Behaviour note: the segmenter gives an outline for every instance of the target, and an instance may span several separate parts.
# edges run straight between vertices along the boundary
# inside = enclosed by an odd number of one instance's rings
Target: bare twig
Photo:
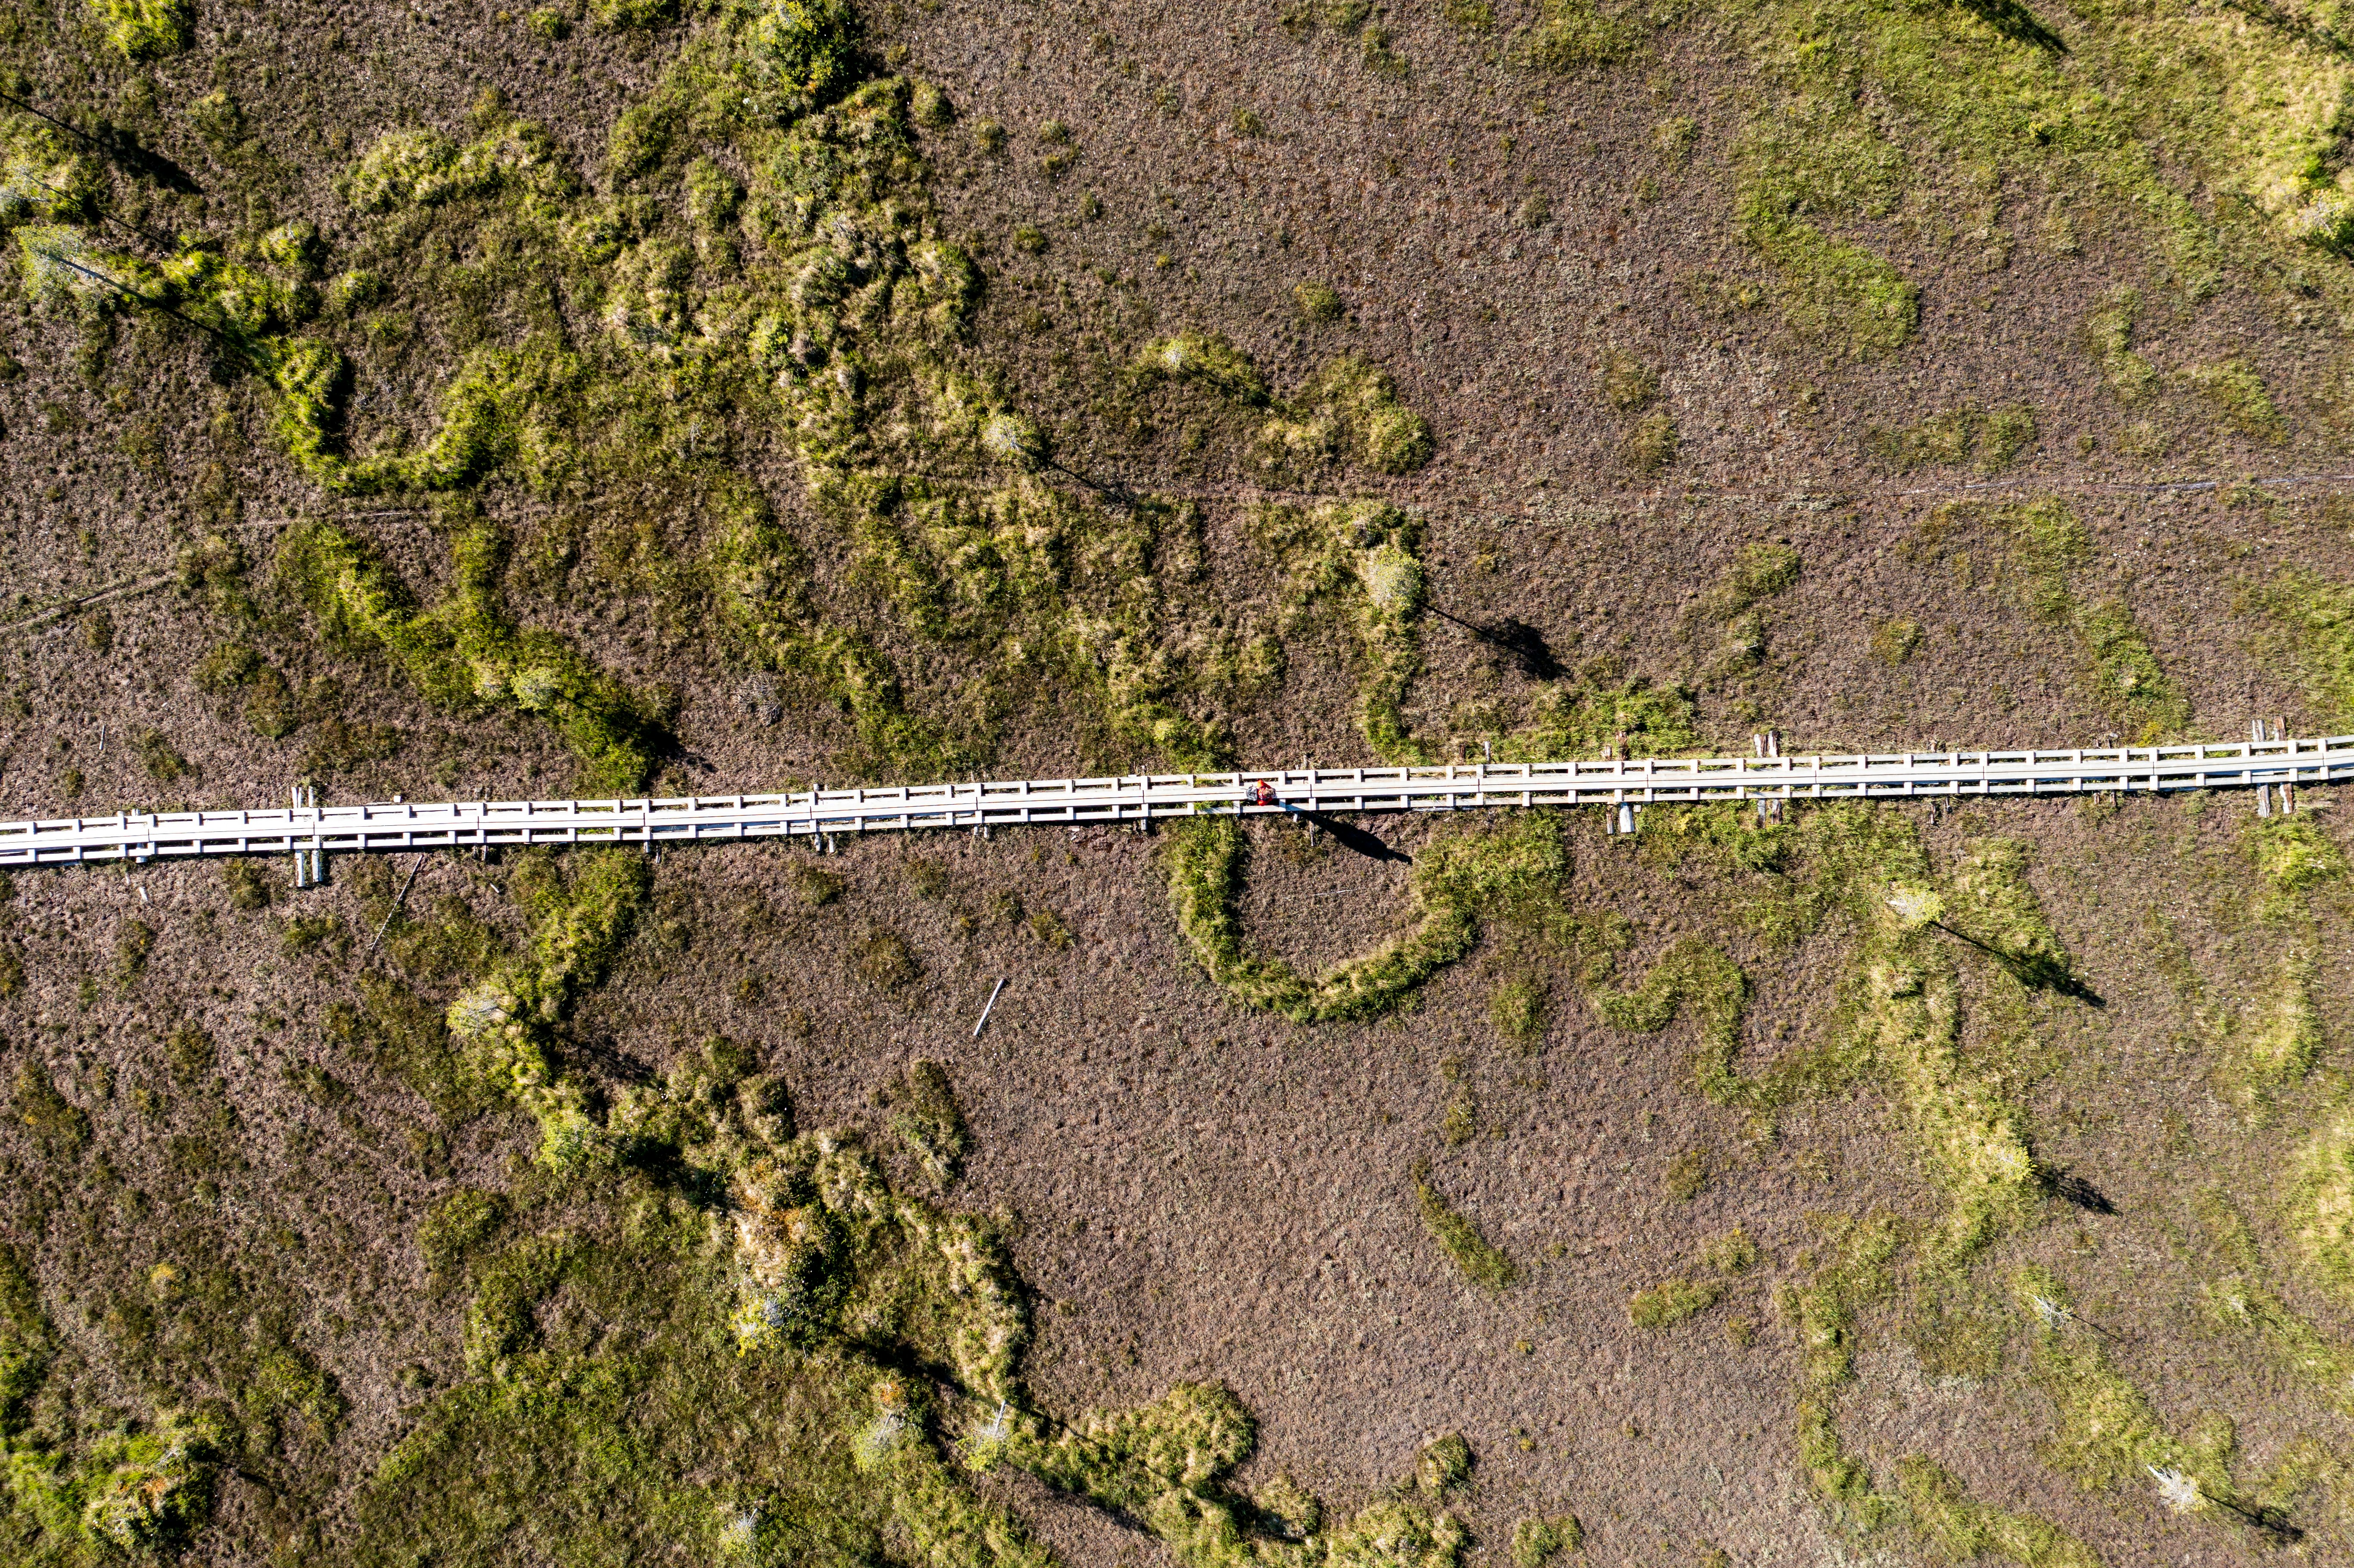
[[[996,1001],[1007,983],[1006,979],[1000,977],[972,1032],[972,1037],[978,1039],[992,1011]]]
[[[376,929],[363,958],[372,955],[387,930],[391,919],[400,913],[405,905],[405,901],[427,856],[421,853],[413,858],[411,868],[393,906]]]

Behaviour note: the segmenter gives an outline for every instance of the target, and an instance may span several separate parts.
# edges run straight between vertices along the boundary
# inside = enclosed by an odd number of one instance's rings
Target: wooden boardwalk
[[[1665,804],[1732,800],[1886,800],[2066,795],[2325,785],[2354,778],[2354,735],[2329,737],[2090,749],[1596,760],[1372,768],[1188,773],[841,789],[774,794],[634,799],[302,805],[270,810],[143,812],[0,823],[0,867],[252,854],[320,855],[535,845],[657,845],[860,832],[1140,822],[1207,814],[1340,813]]]

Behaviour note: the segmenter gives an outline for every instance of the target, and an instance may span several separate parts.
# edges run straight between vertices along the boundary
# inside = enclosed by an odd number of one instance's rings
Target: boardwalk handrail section
[[[1341,769],[1192,773],[822,789],[779,794],[578,800],[358,804],[246,810],[144,812],[0,823],[0,867],[211,855],[359,853],[537,845],[652,845],[866,832],[1049,824],[1129,823],[1182,816],[1668,804],[1714,801],[1999,797],[2330,784],[2354,779],[2354,735],[2329,737],[2092,749],[1593,760]]]

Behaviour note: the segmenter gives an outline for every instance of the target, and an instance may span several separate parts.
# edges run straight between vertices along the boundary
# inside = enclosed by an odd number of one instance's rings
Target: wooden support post
[[[2258,818],[2269,818],[2272,814],[2269,784],[2260,783],[2256,787],[2257,812]],[[2260,743],[2267,739],[2264,722],[2260,718],[2251,720],[2250,734],[2252,743]],[[2248,759],[2251,771],[2254,768],[2256,762],[2254,748],[2252,744]]]

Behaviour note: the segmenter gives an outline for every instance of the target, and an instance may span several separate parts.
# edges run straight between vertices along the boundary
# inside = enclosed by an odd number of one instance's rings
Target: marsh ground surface
[[[1,0],[0,816],[324,800],[684,792],[1107,770],[1721,751],[2055,745],[2354,729],[2354,277],[2353,68],[2329,6],[1237,3],[1195,6],[602,1],[539,9]],[[301,892],[275,863],[41,871],[0,885],[0,1555],[29,1563],[983,1563],[1381,1564],[2331,1562],[2354,1547],[2354,1161],[2344,810],[2319,790],[2264,821],[2245,796],[1648,813],[1632,838],[1560,814],[1367,821],[1384,855],[1290,825],[1022,832],[684,852],[352,859]]]

